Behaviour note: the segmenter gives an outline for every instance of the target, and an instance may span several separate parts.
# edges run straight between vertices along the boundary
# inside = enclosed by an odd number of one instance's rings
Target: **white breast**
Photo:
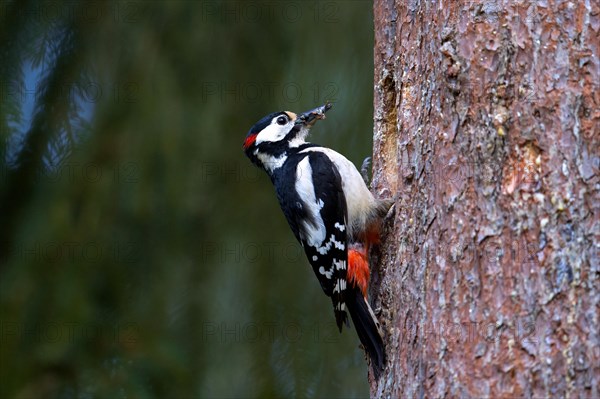
[[[324,222],[320,214],[323,204],[322,200],[316,199],[314,186],[312,182],[312,168],[309,161],[309,157],[306,157],[298,163],[296,173],[296,179],[295,188],[300,197],[304,199],[304,205],[307,207],[306,212],[310,214],[315,224],[305,221],[301,223],[302,227],[300,234],[301,239],[305,241],[311,246],[318,248],[324,242],[326,234],[326,230]]]
[[[356,168],[355,165],[342,155],[335,151],[324,147],[311,147],[301,151],[301,153],[312,152],[320,152],[326,155],[334,164],[337,168],[342,178],[342,187],[346,199],[348,211],[348,219],[349,235],[359,232],[364,231],[368,216],[371,214],[371,211],[376,205],[375,199],[368,189],[361,175]]]

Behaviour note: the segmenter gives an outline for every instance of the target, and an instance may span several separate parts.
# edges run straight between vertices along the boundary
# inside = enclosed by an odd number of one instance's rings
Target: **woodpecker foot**
[[[395,201],[390,207],[385,217],[384,218],[386,221],[395,216],[395,205],[396,207]]]
[[[369,167],[370,169],[371,163],[371,157],[366,157],[363,161],[361,168],[361,174],[366,185],[370,187]]]

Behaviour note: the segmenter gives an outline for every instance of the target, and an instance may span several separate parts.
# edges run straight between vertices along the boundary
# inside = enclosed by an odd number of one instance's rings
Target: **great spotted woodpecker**
[[[346,310],[350,313],[360,340],[369,356],[376,376],[380,374],[385,362],[385,353],[379,324],[367,300],[367,288],[369,279],[368,252],[370,245],[378,242],[381,222],[392,204],[392,200],[379,200],[374,198],[354,164],[336,151],[305,141],[310,129],[317,119],[325,119],[325,114],[332,106],[328,103],[322,106],[298,115],[292,112],[286,111],[272,113],[259,120],[248,132],[243,145],[245,153],[254,164],[266,171],[274,185],[281,208],[296,238],[300,242],[325,294],[332,298],[336,323],[341,332],[343,324],[349,325]]]

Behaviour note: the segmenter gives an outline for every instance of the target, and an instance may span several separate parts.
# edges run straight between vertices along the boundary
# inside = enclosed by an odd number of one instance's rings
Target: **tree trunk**
[[[372,381],[371,394],[375,397],[544,397],[598,398],[600,394],[599,288],[600,208],[599,138],[600,110],[600,8],[597,1],[485,1],[447,2],[378,0],[375,4],[375,118],[373,190],[380,196],[398,195],[394,219],[387,222],[381,247],[375,257],[372,294],[379,308],[388,356],[387,370],[378,381]]]

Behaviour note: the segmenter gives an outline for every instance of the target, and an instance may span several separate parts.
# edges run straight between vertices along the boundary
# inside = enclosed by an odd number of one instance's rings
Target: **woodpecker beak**
[[[325,113],[333,106],[329,102],[321,106],[305,112],[299,114],[297,118],[295,123],[304,125],[308,126],[312,126],[317,120],[321,119],[325,119]]]

